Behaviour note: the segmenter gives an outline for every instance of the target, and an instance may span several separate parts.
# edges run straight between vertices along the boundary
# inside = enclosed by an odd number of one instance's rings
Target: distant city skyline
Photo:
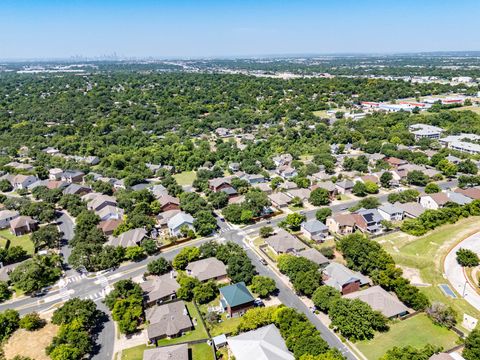
[[[480,11],[480,2],[471,0],[448,1],[436,0],[413,1],[347,0],[340,1],[304,0],[295,1],[269,0],[220,1],[168,0],[163,1],[143,0],[73,0],[69,1],[51,0],[1,0],[0,5],[0,59],[66,59],[74,57],[94,58],[111,57],[114,53],[120,58],[212,58],[339,54],[381,54],[444,51],[480,51],[478,15]]]

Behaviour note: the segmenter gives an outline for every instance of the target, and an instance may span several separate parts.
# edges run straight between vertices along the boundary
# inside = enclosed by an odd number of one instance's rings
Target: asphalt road
[[[18,310],[22,314],[34,311],[41,312],[50,309],[56,304],[74,297],[94,300],[101,309],[108,313],[102,302],[107,287],[118,280],[132,278],[142,275],[146,270],[147,263],[160,256],[170,260],[185,246],[198,246],[212,239],[216,239],[220,241],[233,241],[243,246],[259,274],[270,277],[275,280],[279,291],[278,297],[281,302],[287,306],[292,307],[304,313],[317,328],[330,346],[338,348],[347,358],[352,360],[356,358],[334,333],[321,322],[289,287],[285,285],[278,275],[270,268],[261,264],[258,255],[244,243],[246,233],[254,233],[263,226],[267,225],[267,220],[239,229],[235,229],[225,222],[218,220],[219,234],[211,238],[203,238],[163,252],[155,257],[151,257],[135,263],[129,263],[111,271],[90,276],[82,275],[73,270],[68,270],[65,277],[43,297],[26,297],[0,304],[0,311],[13,308]],[[97,353],[92,357],[96,360],[112,359],[113,354],[113,347],[115,339],[114,325],[110,318],[105,324],[98,336],[97,343],[101,345]],[[67,242],[73,237],[74,225],[71,219],[65,213],[59,213],[59,227],[64,233],[65,242],[62,244],[61,251],[66,260],[71,252]],[[334,213],[343,211],[355,205],[358,201],[353,200],[330,206]],[[444,189],[456,186],[456,180],[438,184]],[[284,219],[286,215],[269,220],[268,224],[274,226]],[[315,217],[316,209],[303,212],[309,219]],[[385,202],[388,196],[387,194],[375,195],[381,202]],[[422,192],[422,188],[417,187]]]

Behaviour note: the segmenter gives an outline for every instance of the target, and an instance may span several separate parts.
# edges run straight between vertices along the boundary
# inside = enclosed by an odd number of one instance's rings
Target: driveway
[[[456,256],[456,252],[461,248],[470,249],[476,253],[480,253],[480,232],[467,238],[453,248],[448,254],[445,259],[444,266],[444,270],[446,277],[455,291],[469,303],[478,310],[480,310],[480,296],[469,282],[462,267],[457,263]]]

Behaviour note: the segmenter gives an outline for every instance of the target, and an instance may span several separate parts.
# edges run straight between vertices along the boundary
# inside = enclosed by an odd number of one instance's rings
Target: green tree
[[[250,284],[255,273],[255,268],[251,262],[247,255],[243,254],[241,255],[237,255],[233,256],[228,259],[227,268],[227,274],[231,281],[235,283],[243,281],[247,284]]]
[[[214,232],[217,227],[216,220],[211,211],[206,210],[197,212],[195,220],[193,224],[198,235],[202,236],[206,236],[210,235]]]
[[[320,208],[316,213],[316,219],[320,221],[325,224],[326,223],[326,219],[332,215],[332,211],[330,208],[324,207],[325,208]]]
[[[69,300],[54,312],[52,318],[52,323],[56,325],[62,325],[71,323],[76,320],[80,321],[83,326],[90,329],[96,327],[99,323],[102,316],[102,312],[98,310],[96,304],[92,300],[88,299],[83,300],[78,298],[74,298]]]
[[[130,246],[125,249],[125,259],[133,261],[137,261],[143,259],[145,256],[145,252],[142,246]]]
[[[411,346],[399,347],[394,347],[386,352],[386,354],[379,360],[427,360],[431,358],[434,354],[439,353],[442,349],[429,344],[427,344],[422,348],[418,349]]]
[[[35,256],[31,259],[27,260],[15,268],[10,275],[10,279],[14,285],[27,293],[32,293],[56,282],[59,278],[61,274],[60,263],[60,259],[58,255],[50,255],[46,256]]]
[[[36,250],[46,248],[54,248],[59,246],[63,235],[58,229],[58,227],[54,225],[47,225],[40,228],[32,234],[31,239],[34,244]]]
[[[435,183],[431,182],[433,183],[428,183],[425,188],[425,190],[424,190],[426,194],[438,193],[441,192],[441,189],[439,185]]]
[[[464,267],[475,267],[479,265],[480,264],[480,260],[477,254],[471,250],[469,249],[460,248],[456,253],[456,257],[458,264],[459,264]]]
[[[253,277],[252,282],[251,289],[254,293],[258,294],[259,297],[264,298],[268,297],[271,294],[276,291],[276,285],[274,280],[268,277],[264,276],[257,275]]]
[[[15,310],[11,309],[8,309],[1,313],[0,314],[0,324],[3,324],[0,327],[0,340],[4,341],[10,337],[18,328],[20,319],[19,313]]]
[[[27,314],[20,319],[19,324],[20,327],[29,331],[33,331],[41,328],[46,324],[45,320],[41,319],[38,313],[35,312]]]
[[[465,346],[462,355],[466,360],[473,360],[480,359],[480,330],[478,329],[474,329],[467,337],[465,341]]]
[[[455,326],[457,322],[456,317],[457,319],[457,314],[453,308],[442,303],[438,302],[434,302],[433,304],[429,306],[426,310],[427,315],[430,317],[435,324],[449,328],[449,329]]]
[[[200,251],[198,248],[194,247],[184,247],[174,258],[172,264],[175,270],[184,270],[190,262],[194,261],[199,259],[200,255]]]
[[[352,189],[352,193],[357,196],[364,197],[362,196],[366,196],[367,192],[367,190],[366,186],[363,182],[357,181],[356,181]]]
[[[410,171],[407,175],[407,180],[408,184],[419,186],[424,186],[428,183],[429,179],[427,175],[422,172],[418,170],[412,170],[414,171]]]
[[[281,225],[295,231],[299,230],[301,225],[306,219],[305,215],[304,215],[297,213],[291,213],[287,215],[287,217],[281,223]]]
[[[4,179],[1,179],[0,182],[0,191],[3,192],[9,192],[13,190],[13,187],[8,180]]]
[[[371,181],[366,181],[365,184],[365,189],[366,193],[371,194],[375,194],[379,192],[379,189],[377,184]]]
[[[0,302],[3,302],[7,300],[11,297],[12,293],[9,288],[7,283],[3,281],[0,281]]]
[[[330,286],[325,285],[317,288],[312,296],[312,300],[315,306],[321,311],[327,314],[333,301],[337,300],[337,299],[341,298],[341,292]]]
[[[312,270],[304,272],[301,271],[296,273],[293,278],[292,281],[295,291],[308,297],[311,297],[315,290],[320,286],[321,280],[321,273],[317,270]]]
[[[193,290],[193,299],[199,304],[205,304],[215,299],[218,293],[218,288],[215,282],[213,281],[207,281],[207,282],[196,285]]]
[[[327,190],[323,188],[317,188],[311,192],[309,199],[309,201],[312,205],[317,206],[328,205],[330,202],[329,194]]]
[[[270,226],[264,226],[259,229],[259,234],[262,238],[266,238],[270,236],[274,233],[274,229]]]
[[[172,268],[171,264],[165,258],[161,257],[159,259],[153,260],[147,265],[147,269],[150,274],[157,275],[162,275],[168,273]]]
[[[390,188],[391,184],[392,179],[393,181],[393,176],[391,172],[386,171],[384,172],[383,172],[380,178],[380,183],[382,187],[386,188]]]

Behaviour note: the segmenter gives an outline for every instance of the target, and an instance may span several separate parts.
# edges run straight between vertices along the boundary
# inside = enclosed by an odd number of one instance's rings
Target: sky
[[[298,0],[294,1],[278,0],[156,0],[0,0],[0,59],[41,59],[68,58],[76,56],[99,57],[116,53],[119,57],[155,58],[243,57],[250,56],[346,53],[387,53],[404,52],[480,50],[480,0]]]

